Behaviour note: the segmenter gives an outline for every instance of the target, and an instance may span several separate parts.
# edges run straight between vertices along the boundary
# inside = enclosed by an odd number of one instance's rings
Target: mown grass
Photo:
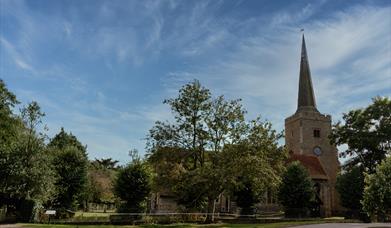
[[[115,214],[115,212],[110,213],[110,212],[105,213],[101,212],[81,212],[79,211],[75,213],[75,217],[109,217],[111,214]]]
[[[282,222],[266,224],[224,224],[220,223],[214,224],[172,224],[168,225],[154,224],[142,225],[136,226],[128,225],[122,226],[124,225],[68,225],[46,224],[20,224],[21,227],[30,228],[96,228],[94,227],[101,228],[155,228],[159,227],[178,228],[198,228],[202,227],[225,228],[281,228],[295,226],[299,225],[314,224],[326,223],[331,221],[319,220],[313,220],[309,221],[304,221]],[[332,221],[335,222],[337,221]]]

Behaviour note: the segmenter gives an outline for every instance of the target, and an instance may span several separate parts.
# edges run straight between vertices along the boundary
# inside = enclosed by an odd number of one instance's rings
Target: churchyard
[[[326,227],[351,226],[364,227],[371,222],[380,227],[391,221],[391,151],[390,43],[391,1],[352,1],[347,4],[340,1],[298,1],[166,1],[162,0],[140,1],[12,1],[0,0],[0,175],[0,227],[28,228],[115,227],[254,227],[279,228],[322,223]],[[273,17],[265,18],[272,4],[277,8]],[[302,24],[312,28],[308,33],[297,29]],[[323,11],[319,21],[311,21],[318,11]],[[314,60],[315,74],[311,74],[310,61]],[[334,15],[334,5],[342,8]],[[284,12],[292,4],[292,13]],[[349,11],[354,19],[345,19]],[[365,8],[370,2],[376,6]],[[369,58],[376,52],[377,58]]]

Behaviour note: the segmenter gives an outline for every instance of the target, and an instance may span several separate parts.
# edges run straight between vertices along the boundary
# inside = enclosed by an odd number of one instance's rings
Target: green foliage
[[[0,168],[1,166],[0,173],[0,188],[1,194],[7,194],[11,192],[9,189],[11,179],[11,175],[15,174],[15,169],[13,164],[16,163],[18,158],[15,153],[15,148],[17,144],[18,135],[18,131],[21,126],[20,122],[12,112],[12,108],[18,103],[16,96],[7,89],[5,83],[0,78]]]
[[[8,139],[8,143],[2,143],[1,158],[2,168],[1,175],[2,181],[1,192],[6,198],[25,199],[44,202],[50,198],[54,191],[53,186],[54,176],[51,170],[50,159],[45,148],[44,140],[46,135],[37,132],[37,127],[41,122],[41,120],[44,115],[41,111],[39,106],[35,101],[21,109],[21,118],[15,117],[12,127],[14,131],[13,136]]]
[[[244,213],[248,213],[250,208],[263,197],[264,193],[269,190],[276,190],[281,181],[281,176],[285,169],[284,163],[287,157],[287,154],[284,148],[278,145],[278,140],[283,136],[272,129],[271,123],[262,121],[258,118],[249,123],[245,136],[239,143],[232,145],[226,145],[220,157],[220,161],[224,164],[222,169],[226,172],[225,176],[230,177],[225,180],[229,183],[225,188],[234,192],[237,197],[237,203],[241,204],[244,208]]]
[[[60,132],[53,137],[47,146],[53,160],[54,170],[57,176],[55,184],[56,188],[56,196],[52,199],[51,203],[55,208],[76,209],[78,205],[88,198],[88,194],[86,194],[88,181],[87,171],[88,169],[88,162],[86,150],[86,146],[82,145],[75,136],[70,133],[65,132],[63,128],[61,128]]]
[[[55,177],[52,171],[50,156],[48,154],[44,142],[46,135],[38,130],[44,116],[37,102],[33,102],[21,108],[19,116],[14,114],[13,110],[18,103],[15,95],[8,91],[3,81],[0,79],[0,178],[0,206],[5,205],[8,207],[8,213],[15,214],[18,219],[23,217],[25,222],[31,218],[32,209],[35,205],[39,205],[50,199],[54,193],[54,188],[53,184]]]
[[[365,182],[366,186],[364,190],[364,194],[362,202],[363,206],[363,210],[375,221],[384,221],[386,214],[391,215],[391,157],[387,157],[381,164],[377,166],[375,173],[371,174],[366,174],[365,178]]]
[[[88,172],[87,177],[88,179],[86,188],[83,195],[84,200],[88,202],[101,203],[114,203],[115,199],[113,190],[113,186],[115,178],[117,172],[117,168],[115,165],[118,161],[113,160],[110,158],[106,159],[97,159],[89,163],[88,168]]]
[[[64,131],[64,128],[61,128],[60,132],[57,134],[55,136],[49,143],[48,146],[50,148],[55,148],[61,150],[63,150],[70,146],[72,146],[76,148],[80,151],[87,157],[86,146],[83,146],[79,140],[71,133],[68,133]]]
[[[114,191],[117,197],[118,197],[124,202],[122,206],[119,210],[121,212],[143,212],[145,209],[145,204],[146,200],[150,193],[151,189],[151,174],[149,168],[145,163],[140,160],[136,160],[123,168],[119,169],[116,181],[114,185]]]
[[[204,185],[209,183],[205,177],[209,173],[205,172],[206,168],[202,166],[202,168],[195,169],[184,173],[180,176],[178,182],[174,186],[173,191],[177,198],[177,202],[185,208],[183,211],[190,212],[200,211],[204,211],[207,205],[207,200],[208,188]]]
[[[178,98],[166,100],[163,102],[169,104],[174,115],[174,123],[162,122],[156,122],[154,127],[149,131],[147,148],[149,153],[148,159],[156,173],[154,189],[174,192],[177,197],[177,201],[189,209],[193,208],[204,209],[207,201],[208,220],[210,214],[214,212],[215,199],[225,190],[239,189],[244,186],[240,181],[244,180],[251,184],[253,191],[260,195],[265,189],[277,186],[280,180],[279,176],[283,169],[283,163],[286,153],[276,142],[282,137],[273,130],[269,122],[262,122],[259,118],[249,123],[245,122],[244,116],[246,112],[242,106],[240,100],[227,100],[222,96],[213,99],[209,90],[201,86],[196,80],[180,88]]]
[[[364,187],[364,176],[362,168],[357,166],[341,174],[337,177],[336,188],[340,196],[340,201],[342,206],[352,210],[361,210],[362,206],[360,202],[362,200]]]
[[[114,170],[116,168],[117,164],[120,161],[114,160],[111,158],[103,158],[101,159],[96,159],[90,164],[95,167],[94,168],[98,169],[109,170]]]
[[[285,217],[298,217],[306,216],[308,211],[315,196],[315,193],[313,187],[314,185],[311,179],[307,170],[298,162],[292,162],[287,168],[287,169],[283,176],[281,185],[279,189],[278,196],[280,203],[284,206],[285,210]]]
[[[58,176],[58,178],[55,184],[57,191],[57,193],[53,203],[56,207],[70,209],[76,209],[75,204],[78,199],[85,189],[86,184],[87,180],[87,160],[85,156],[77,147],[69,146],[55,152],[56,154],[53,160],[53,163]]]
[[[372,173],[375,171],[375,167],[387,156],[391,156],[391,100],[386,97],[376,97],[368,107],[361,109],[353,110],[348,113],[343,115],[344,124],[340,123],[340,122],[335,125],[329,138],[337,145],[347,144],[348,149],[340,153],[341,156],[354,156],[346,163],[348,167],[351,167],[360,164],[364,167],[366,171]]]
[[[209,113],[211,103],[209,90],[201,86],[200,82],[196,80],[191,83],[187,84],[180,89],[179,94],[177,98],[164,100],[164,103],[170,105],[172,111],[175,119],[175,124],[172,125],[158,121],[154,127],[150,131],[148,138],[148,148],[151,153],[160,147],[179,147],[185,149],[191,153],[193,169],[203,165],[204,161],[204,150],[207,139],[207,134],[205,128],[205,120]]]
[[[0,79],[0,143],[1,141],[0,148],[2,152],[6,149],[2,147],[9,146],[10,142],[11,140],[12,142],[12,137],[16,134],[14,126],[15,124],[16,119],[13,113],[12,112],[12,108],[13,108],[19,103],[14,94],[7,89],[5,84],[3,80]]]
[[[251,183],[247,183],[243,182],[243,186],[239,189],[234,192],[235,200],[235,201],[240,208],[242,208],[241,212],[239,212],[243,215],[250,215],[254,214],[254,205],[259,202],[260,202],[260,199],[254,191],[252,186]]]
[[[161,148],[156,149],[156,151],[149,156],[147,161],[152,167],[155,172],[153,176],[152,187],[153,191],[157,192],[163,189],[166,190],[172,190],[172,188],[177,182],[178,184],[182,174],[187,171],[186,163],[183,162],[190,154],[178,148],[161,147]]]

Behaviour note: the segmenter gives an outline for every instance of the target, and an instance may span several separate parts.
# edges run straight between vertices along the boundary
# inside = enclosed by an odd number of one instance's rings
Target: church
[[[337,213],[340,210],[337,193],[335,187],[337,174],[340,168],[336,147],[330,143],[328,136],[331,131],[331,116],[320,113],[317,108],[310,70],[304,35],[303,34],[302,41],[298,96],[297,109],[293,115],[285,119],[285,136],[286,146],[289,152],[291,161],[299,161],[309,172],[311,177],[315,184],[316,196],[319,202],[319,214],[324,217],[330,216]]]
[[[331,131],[331,116],[322,114],[317,109],[306,47],[304,34],[302,40],[297,110],[293,115],[285,119],[285,136],[286,146],[289,152],[289,158],[288,162],[294,161],[298,161],[308,170],[311,177],[315,184],[316,196],[318,203],[318,216],[327,217],[336,214],[340,211],[339,203],[337,193],[335,188],[336,178],[340,168],[336,147],[330,144],[328,136]],[[160,213],[175,212],[177,208],[175,197],[172,193],[165,191],[153,194],[150,203],[150,211],[153,213]],[[238,213],[238,209],[235,202],[231,201],[229,196],[222,194],[216,201],[216,213]],[[271,211],[282,210],[276,199],[271,194],[265,193],[264,199],[257,207],[258,211]]]

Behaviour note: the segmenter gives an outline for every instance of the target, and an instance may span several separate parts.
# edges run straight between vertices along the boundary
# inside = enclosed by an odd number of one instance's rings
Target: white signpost
[[[56,214],[56,210],[47,210],[46,209],[45,214],[48,215],[48,223],[50,223],[50,217],[55,215]]]
[[[54,210],[46,210],[45,213],[47,215],[55,215],[56,213],[56,211]]]

